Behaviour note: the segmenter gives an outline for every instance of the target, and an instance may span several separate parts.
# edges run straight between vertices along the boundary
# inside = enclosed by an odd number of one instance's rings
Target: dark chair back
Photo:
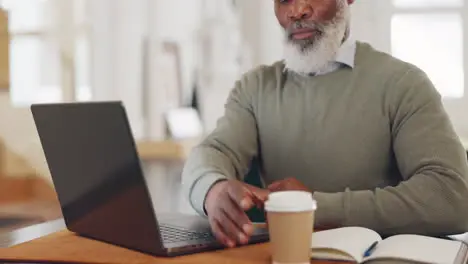
[[[262,188],[264,187],[262,183],[260,170],[260,166],[257,159],[255,157],[252,162],[248,172],[244,179],[245,184],[246,183],[257,187]],[[247,216],[248,215],[250,220],[254,222],[265,222],[265,216],[264,211],[257,208],[253,208],[247,212]]]

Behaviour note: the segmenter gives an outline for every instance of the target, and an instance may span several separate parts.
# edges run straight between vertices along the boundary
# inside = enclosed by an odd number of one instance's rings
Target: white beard
[[[326,69],[335,58],[345,36],[350,16],[350,9],[346,1],[338,0],[339,2],[338,7],[339,9],[334,19],[326,25],[323,34],[310,46],[304,49],[299,44],[289,41],[287,37],[284,49],[284,60],[286,68],[295,72],[302,74],[318,73]]]

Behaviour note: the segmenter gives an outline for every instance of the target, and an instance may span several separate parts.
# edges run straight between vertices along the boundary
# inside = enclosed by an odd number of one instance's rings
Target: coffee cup
[[[283,191],[281,192],[275,192],[270,194],[265,204],[265,210],[267,214],[268,227],[270,239],[270,244],[273,264],[309,264],[311,256],[311,244],[312,234],[314,230],[314,219],[316,207],[316,202],[313,198],[311,193],[300,191]]]

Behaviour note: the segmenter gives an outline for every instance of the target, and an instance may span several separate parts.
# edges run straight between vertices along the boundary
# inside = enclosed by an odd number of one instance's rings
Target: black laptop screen
[[[81,103],[32,105],[32,111],[37,129],[68,228],[81,234],[119,244],[132,246],[136,243],[150,245],[154,250],[156,241],[159,237],[156,220],[149,195],[141,169],[130,127],[123,107],[120,102],[96,102],[92,103]]]

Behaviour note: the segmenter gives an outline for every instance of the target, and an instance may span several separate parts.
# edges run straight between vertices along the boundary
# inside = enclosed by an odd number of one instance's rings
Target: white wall
[[[277,21],[276,17],[274,12],[273,1],[260,1],[261,5],[260,10],[264,10],[260,14],[256,16],[259,20],[259,30],[260,28],[259,37],[259,62],[262,64],[270,64],[282,58],[283,48],[283,38],[284,40],[283,32]]]
[[[194,80],[193,69],[196,65],[197,52],[197,48],[194,44],[196,43],[198,36],[202,13],[202,1],[198,0],[172,0],[170,1],[161,1],[158,4],[160,10],[168,10],[164,12],[157,12],[153,26],[164,25],[158,27],[158,32],[159,38],[169,41],[174,41],[180,44],[181,51],[181,55],[183,58],[182,64],[183,72],[183,89],[186,94],[190,94],[187,92],[192,88],[191,84]],[[184,100],[189,100],[187,96]]]
[[[98,1],[90,1],[90,10],[92,50],[92,74],[93,100],[122,100],[127,107],[127,111],[135,137],[140,138],[145,134],[144,128],[143,111],[142,100],[143,102],[143,67],[142,63],[143,53],[143,47],[146,24],[146,7],[144,1],[136,0],[131,1],[123,0],[102,0]]]

